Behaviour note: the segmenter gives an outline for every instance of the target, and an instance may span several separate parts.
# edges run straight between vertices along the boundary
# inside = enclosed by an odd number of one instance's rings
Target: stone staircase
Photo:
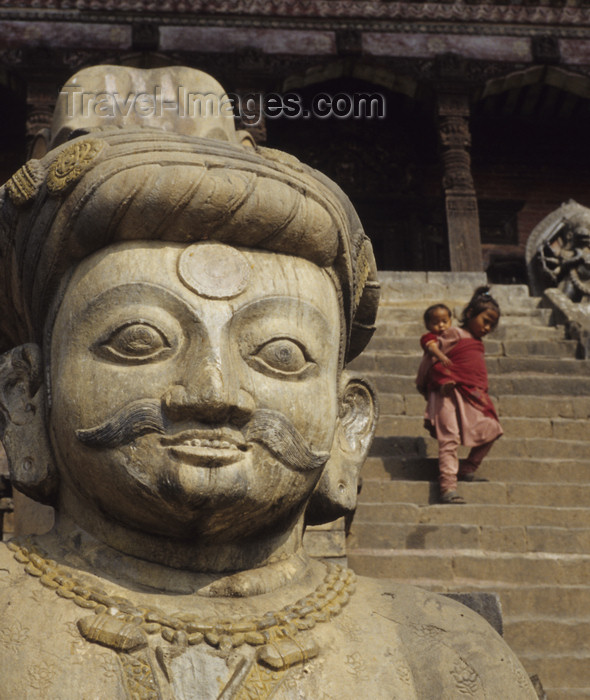
[[[539,307],[540,300],[529,296],[525,286],[496,286],[492,289],[502,308],[500,327],[485,341],[490,386],[505,432],[479,470],[488,483],[462,483],[458,486],[468,505],[437,505],[437,446],[422,427],[423,399],[415,390],[414,379],[421,354],[418,339],[423,332],[422,313],[428,304],[442,300],[458,312],[485,277],[476,273],[457,276],[450,273],[382,273],[383,299],[378,318],[378,330],[366,353],[351,366],[372,379],[381,397],[381,415],[372,451],[363,469],[363,483],[359,504],[347,542],[348,563],[360,574],[390,578],[442,592],[489,591],[499,593],[504,616],[504,636],[531,674],[538,674],[550,700],[581,700],[590,696],[590,360],[576,359],[577,342],[565,339],[563,327],[551,325],[551,310]]]

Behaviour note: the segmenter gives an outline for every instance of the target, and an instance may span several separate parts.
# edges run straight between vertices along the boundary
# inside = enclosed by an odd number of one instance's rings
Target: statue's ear
[[[52,505],[56,493],[57,473],[49,444],[45,416],[45,390],[43,379],[42,361],[40,348],[33,344],[25,344],[15,348],[0,357],[0,436],[7,455],[12,483],[19,490],[34,499]]]
[[[360,378],[351,378],[344,372],[342,377],[343,389],[340,400],[340,413],[330,456],[306,510],[306,524],[314,525],[332,521],[341,516],[352,513],[356,507],[360,470],[366,457],[375,432],[378,415],[376,392],[368,382]]]

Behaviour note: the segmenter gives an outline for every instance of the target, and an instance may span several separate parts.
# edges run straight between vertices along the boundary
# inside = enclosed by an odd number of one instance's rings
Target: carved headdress
[[[188,242],[211,240],[298,256],[333,271],[340,289],[345,322],[345,362],[357,355],[370,339],[379,299],[373,250],[348,199],[332,181],[283,152],[255,147],[246,135],[236,132],[224,91],[210,76],[189,68],[169,68],[150,71],[102,65],[79,72],[69,82],[58,100],[49,150],[42,158],[29,161],[0,190],[0,351],[25,342],[41,342],[48,314],[75,265],[87,256],[117,241],[153,240]],[[178,87],[214,99],[208,115],[182,115],[182,104],[170,111],[170,97]],[[153,115],[143,117],[129,100],[137,100],[138,89],[153,96]],[[82,95],[94,95],[94,102],[82,99]]]

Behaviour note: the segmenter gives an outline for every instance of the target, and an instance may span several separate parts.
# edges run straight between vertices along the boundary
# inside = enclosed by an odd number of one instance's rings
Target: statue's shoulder
[[[458,697],[464,693],[478,697],[480,692],[486,697],[505,697],[535,700],[537,696],[522,665],[503,639],[482,616],[450,598],[412,586],[387,580],[358,577],[356,594],[351,598],[351,614],[358,614],[363,607],[363,624],[383,639],[396,638],[402,642],[407,664],[417,684],[425,683],[424,692],[430,692],[441,680],[455,684]]]
[[[14,546],[9,542],[0,541],[0,595],[21,582],[21,579],[26,581],[27,575],[22,565],[15,558],[15,551]]]
[[[23,698],[30,700],[42,700],[46,698],[85,698],[106,697],[118,700],[129,697],[123,689],[117,655],[109,649],[86,644],[78,632],[76,623],[87,611],[74,605],[71,600],[62,597],[50,586],[43,585],[39,572],[18,547],[11,550],[11,543],[0,542],[0,700]]]
[[[391,616],[397,624],[412,627],[432,627],[458,634],[462,634],[471,630],[474,634],[493,637],[503,642],[501,638],[484,618],[467,607],[448,597],[411,585],[400,583],[387,579],[376,579],[365,577],[357,577],[357,589],[363,599],[370,602],[375,614]]]
[[[17,561],[18,553],[10,542],[0,542],[0,621],[0,627],[6,626],[8,618],[21,620],[29,614],[31,605],[31,596],[37,588],[42,588],[36,579],[25,570],[26,562]]]

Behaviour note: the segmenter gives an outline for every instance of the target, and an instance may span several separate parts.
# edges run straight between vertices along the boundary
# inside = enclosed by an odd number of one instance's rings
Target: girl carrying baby
[[[503,432],[493,404],[488,394],[488,380],[482,339],[497,326],[500,316],[499,306],[487,286],[476,289],[471,299],[463,311],[459,328],[449,327],[437,339],[439,351],[451,361],[447,366],[440,361],[422,362],[417,379],[418,388],[428,397],[424,423],[439,443],[439,475],[440,499],[442,503],[459,504],[466,503],[457,492],[457,480],[473,481],[475,473],[494,442]],[[471,450],[466,460],[458,461],[458,448],[460,444],[470,446]]]

